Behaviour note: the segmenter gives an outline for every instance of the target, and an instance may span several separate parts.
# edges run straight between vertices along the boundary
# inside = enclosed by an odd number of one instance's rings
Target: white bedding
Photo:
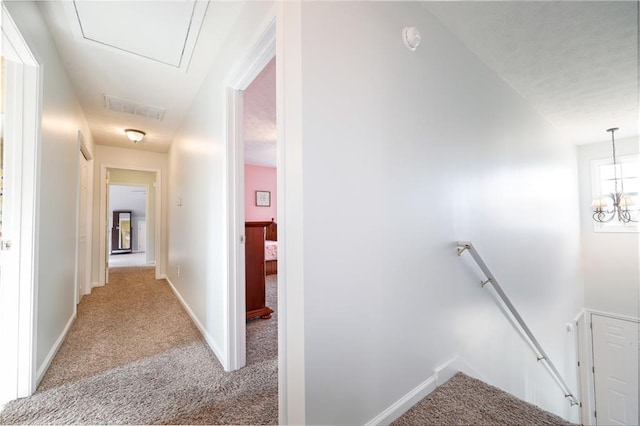
[[[269,240],[265,240],[265,260],[268,261],[273,260],[277,260],[278,244],[278,242],[276,241]]]

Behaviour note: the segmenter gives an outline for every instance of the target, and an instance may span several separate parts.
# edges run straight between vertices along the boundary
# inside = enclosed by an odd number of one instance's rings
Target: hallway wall
[[[37,250],[37,327],[36,362],[39,379],[50,361],[75,316],[76,222],[78,199],[79,165],[78,129],[82,131],[89,151],[93,154],[94,148],[93,139],[71,83],[36,2],[9,2],[4,2],[24,38],[41,67],[42,79],[42,124],[40,136],[38,208],[39,212]],[[90,188],[88,196],[92,196]]]
[[[170,186],[169,229],[169,245],[167,275],[204,330],[205,337],[223,365],[227,365],[226,321],[227,303],[225,299],[227,280],[227,234],[226,153],[225,140],[226,126],[224,106],[227,75],[239,59],[239,52],[246,52],[257,29],[272,6],[272,2],[248,2],[242,8],[231,33],[218,55],[210,73],[206,78],[169,151]],[[218,3],[218,13],[236,12],[234,4]],[[201,33],[199,49],[215,42]]]

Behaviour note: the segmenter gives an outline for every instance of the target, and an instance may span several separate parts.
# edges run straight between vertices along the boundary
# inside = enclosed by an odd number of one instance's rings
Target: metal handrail
[[[457,249],[458,256],[461,256],[464,251],[468,251],[471,255],[487,278],[487,279],[481,282],[482,287],[489,283],[491,284],[518,323],[525,334],[534,350],[538,362],[542,361],[551,375],[561,388],[564,393],[565,398],[568,398],[572,406],[579,405],[579,403],[562,377],[557,369],[539,343],[497,281],[471,242],[465,241],[459,241]]]

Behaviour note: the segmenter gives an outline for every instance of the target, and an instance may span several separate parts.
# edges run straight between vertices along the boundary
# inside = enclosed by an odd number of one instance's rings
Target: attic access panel
[[[191,58],[208,3],[203,1],[169,1],[165,2],[137,1],[90,2],[86,1],[64,2],[73,33],[76,37],[92,43],[116,49],[125,54],[131,54],[178,68],[186,70]]]

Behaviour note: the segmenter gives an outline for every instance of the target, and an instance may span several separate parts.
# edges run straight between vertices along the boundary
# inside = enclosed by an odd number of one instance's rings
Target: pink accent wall
[[[277,221],[277,187],[276,168],[251,165],[246,164],[245,167],[245,221],[269,221],[273,218]],[[271,206],[267,207],[255,206],[255,190],[267,191],[271,191]]]

